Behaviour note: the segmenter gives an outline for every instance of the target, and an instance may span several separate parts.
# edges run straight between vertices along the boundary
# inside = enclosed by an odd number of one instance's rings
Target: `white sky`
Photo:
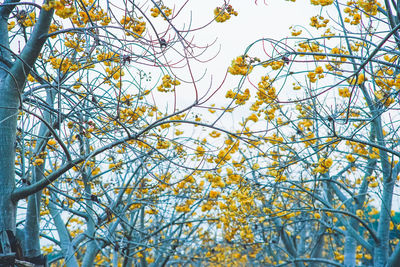
[[[307,0],[301,0],[295,3],[282,0],[265,0],[266,4],[259,0],[256,6],[253,0],[232,0],[231,3],[234,9],[239,12],[238,17],[233,17],[224,23],[219,23],[212,26],[213,30],[218,37],[218,41],[222,44],[223,50],[218,60],[229,60],[236,56],[240,55],[250,43],[258,39],[267,37],[269,38],[280,39],[290,35],[289,27],[293,25],[307,25],[309,22],[309,18],[318,12],[318,8],[312,8]]]
[[[288,27],[298,25],[308,25],[310,21],[310,17],[318,14],[320,10],[318,7],[312,7],[308,0],[297,0],[297,2],[292,2],[281,0],[262,0],[258,0],[256,5],[255,0],[231,0],[230,3],[235,10],[239,13],[237,17],[232,16],[231,19],[223,23],[213,23],[202,30],[196,32],[194,43],[201,45],[205,45],[212,42],[217,39],[215,43],[201,59],[209,58],[213,56],[219,51],[218,56],[211,61],[204,64],[193,62],[192,68],[196,70],[197,78],[203,75],[205,68],[207,68],[207,74],[206,78],[202,80],[201,86],[204,90],[209,87],[211,75],[213,79],[213,85],[214,89],[223,80],[226,71],[231,62],[231,60],[243,54],[247,46],[258,39],[265,38],[281,39],[290,35],[291,31]],[[213,10],[217,7],[223,5],[223,1],[207,0],[197,0],[189,2],[179,21],[174,21],[175,24],[188,23],[190,17],[183,15],[192,10],[193,28],[203,25],[213,19]],[[185,94],[185,98],[181,99],[183,106],[193,102],[193,91],[183,91],[178,88],[177,92],[181,94]],[[221,93],[226,91],[237,85],[237,82],[240,77],[233,77],[230,74]],[[181,3],[186,1],[180,0],[163,1],[168,6],[178,8]],[[263,52],[252,51],[249,56],[264,56]]]

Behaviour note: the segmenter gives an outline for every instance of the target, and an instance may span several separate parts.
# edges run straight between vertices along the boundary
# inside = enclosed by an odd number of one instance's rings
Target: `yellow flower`
[[[203,147],[199,146],[197,147],[195,152],[196,156],[201,157],[205,154],[205,149]]]
[[[255,163],[252,167],[253,170],[258,170],[260,167],[261,166],[257,163]]]
[[[313,72],[309,72],[307,75],[307,76],[309,79],[311,83],[315,83],[317,81],[316,74]]]
[[[42,216],[46,215],[50,213],[49,210],[43,210],[45,211],[40,211],[40,216]]]
[[[169,76],[171,75],[164,75],[162,79],[162,83],[157,88],[158,91],[163,92],[171,92],[175,90],[175,86],[177,86],[181,84],[180,81],[179,81],[175,79],[174,80]]]
[[[71,6],[72,7],[65,7],[61,9],[57,9],[56,11],[56,15],[64,19],[65,19],[69,18],[73,16],[76,10],[75,7]]]
[[[209,134],[209,135],[214,138],[216,138],[220,136],[221,134],[221,133],[214,130]]]
[[[46,143],[50,146],[53,146],[57,144],[57,141],[55,139],[51,139]]]
[[[37,166],[39,166],[43,164],[44,163],[44,159],[38,158],[36,159],[35,160],[32,164],[32,165]]]
[[[231,17],[231,15],[237,16],[238,14],[238,12],[233,9],[231,5],[230,5],[225,9],[223,10],[222,8],[218,7],[214,9],[214,13],[216,22],[217,22],[221,23],[226,21],[230,19]]]
[[[342,88],[339,88],[339,96],[346,98],[349,98],[351,94],[348,88],[346,87]]]
[[[212,198],[217,198],[218,197],[220,193],[216,191],[212,190],[209,192],[209,197]]]
[[[311,0],[311,4],[314,5],[316,5],[327,6],[332,4],[334,0]]]
[[[313,71],[317,74],[322,74],[323,72],[323,68],[320,66],[316,67],[317,68]]]
[[[246,62],[245,56],[240,56],[233,60],[232,59],[231,65],[228,69],[228,72],[232,74],[233,75],[245,75],[249,74],[252,70],[254,68],[250,64]]]
[[[10,21],[12,22],[8,23],[7,27],[8,31],[12,30],[15,26],[16,25],[15,21]]]
[[[42,247],[42,250],[47,254],[53,252],[54,248],[54,247],[55,246],[52,245],[48,246]]]
[[[172,10],[169,8],[165,6],[158,7],[156,6],[151,9],[150,8],[151,14],[151,16],[156,17],[158,17],[160,14],[161,13],[160,10],[161,9],[165,16],[168,17],[172,14]]]
[[[257,122],[258,120],[258,118],[256,114],[252,113],[247,119],[248,120],[252,120],[250,121]]]
[[[294,84],[293,89],[294,90],[300,90],[301,88],[301,86],[297,85]]]
[[[376,181],[371,183],[368,185],[372,188],[374,188],[378,186],[380,184]]]
[[[358,209],[356,212],[356,215],[359,217],[363,217],[364,213],[362,210]]]
[[[292,36],[297,36],[301,34],[302,32],[302,30],[297,31],[293,30],[291,33]]]
[[[330,158],[328,158],[324,160],[324,165],[328,168],[330,168],[332,166],[333,162],[334,161]]]
[[[352,154],[348,154],[347,156],[346,154],[346,159],[350,162],[352,163],[356,161],[356,159]]]
[[[323,174],[328,172],[330,167],[332,166],[333,162],[334,161],[330,158],[324,159],[325,158],[320,158],[318,164],[318,165],[314,170],[315,173],[319,173]]]
[[[160,10],[156,7],[150,9],[151,13],[151,16],[156,17],[158,17],[160,13]]]
[[[348,79],[349,84],[352,85],[361,85],[366,80],[364,74],[360,73],[357,77],[356,79],[356,77],[352,77]]]

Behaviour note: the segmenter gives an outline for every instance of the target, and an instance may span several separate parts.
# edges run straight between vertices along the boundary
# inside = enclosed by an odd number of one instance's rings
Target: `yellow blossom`
[[[232,61],[231,65],[228,69],[228,72],[232,74],[233,75],[245,75],[249,74],[252,70],[254,68],[250,64],[246,62],[245,56],[240,56],[233,60]]]

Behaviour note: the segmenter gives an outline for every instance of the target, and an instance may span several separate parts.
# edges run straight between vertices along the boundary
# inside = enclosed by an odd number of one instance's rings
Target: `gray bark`
[[[9,83],[7,78],[8,74],[8,68],[4,65],[0,63],[2,68],[0,70],[0,156],[0,184],[0,230],[11,230],[15,232],[16,222],[16,203],[11,200],[11,194],[15,187],[15,150],[16,134],[17,118],[19,103],[19,95],[16,87]]]

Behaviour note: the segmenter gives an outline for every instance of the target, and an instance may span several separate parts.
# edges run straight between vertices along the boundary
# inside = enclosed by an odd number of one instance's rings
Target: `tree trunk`
[[[55,204],[51,202],[56,199],[53,197],[52,201],[50,201],[48,206],[50,213],[52,217],[60,239],[60,247],[62,251],[65,261],[65,265],[68,267],[75,267],[79,266],[75,256],[75,254],[74,256],[75,250],[72,243],[70,239],[70,236],[62,218],[61,217],[61,210],[58,210],[58,209]]]
[[[16,204],[11,199],[11,194],[15,187],[15,154],[16,132],[17,119],[19,103],[19,94],[16,88],[7,82],[8,68],[4,65],[0,63],[0,134],[0,203],[0,230],[12,230],[15,234],[16,222]]]
[[[25,225],[24,256],[29,257],[36,257],[41,255],[39,230],[40,226],[40,204],[42,195],[42,191],[38,191],[40,192],[30,195],[28,198],[27,212]],[[37,145],[34,155],[38,154],[42,151],[42,147],[47,143],[47,139],[49,131],[45,123],[41,122],[38,136]],[[31,183],[35,183],[43,179],[44,179],[44,171],[45,161],[42,165],[33,167],[32,174],[32,179]],[[55,95],[52,91],[52,88],[48,88],[46,91],[46,102],[49,107],[54,108],[54,103]],[[43,119],[50,125],[52,125],[53,119],[51,114],[46,108],[43,112]],[[43,159],[46,161],[46,158]]]
[[[386,266],[389,255],[389,239],[390,227],[391,215],[390,217],[392,203],[394,182],[390,182],[385,184],[384,185],[384,191],[382,199],[378,228],[377,232],[380,239],[380,243],[376,247],[374,253],[374,267],[381,267]]]
[[[356,266],[356,251],[357,245],[356,240],[352,237],[351,233],[347,232],[346,234],[344,248],[344,266],[348,267],[352,267]],[[354,224],[352,223],[350,224],[354,226]]]

